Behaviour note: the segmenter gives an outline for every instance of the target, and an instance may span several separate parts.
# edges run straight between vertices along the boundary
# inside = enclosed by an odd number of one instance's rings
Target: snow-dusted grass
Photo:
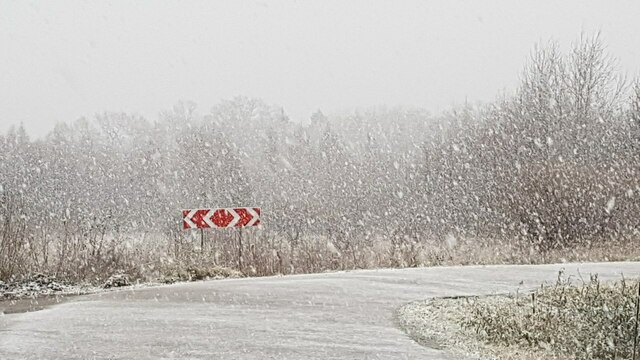
[[[416,341],[429,346],[442,346],[461,356],[475,358],[564,359],[632,359],[636,321],[636,305],[639,282],[622,279],[616,282],[608,283],[600,282],[595,276],[590,279],[569,279],[559,275],[557,283],[540,287],[535,292],[505,296],[492,296],[476,298],[448,299],[436,299],[409,304],[399,309],[398,318],[401,325]]]
[[[623,280],[610,284],[601,283],[596,277],[577,286],[572,286],[570,280],[559,278],[557,284],[549,287],[542,287],[526,297],[516,297],[502,302],[478,300],[470,303],[470,316],[462,321],[462,326],[475,331],[482,340],[501,346],[514,346],[526,349],[539,350],[560,358],[591,359],[632,359],[636,321],[636,306],[639,282]]]

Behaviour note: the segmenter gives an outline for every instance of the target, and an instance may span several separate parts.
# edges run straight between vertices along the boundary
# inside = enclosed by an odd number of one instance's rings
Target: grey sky
[[[638,74],[640,61],[640,1],[334,1],[189,1],[28,2],[0,0],[0,131],[4,132],[12,124],[23,122],[31,134],[43,135],[58,121],[67,121],[107,110],[138,113],[151,118],[181,100],[194,100],[202,113],[222,99],[243,95],[262,98],[269,103],[281,105],[294,120],[305,120],[318,107],[327,113],[374,105],[416,105],[436,112],[467,99],[472,102],[492,100],[500,91],[512,90],[534,43],[554,38],[566,47],[584,31],[590,33],[599,29],[611,53],[619,58],[621,69],[631,76]]]

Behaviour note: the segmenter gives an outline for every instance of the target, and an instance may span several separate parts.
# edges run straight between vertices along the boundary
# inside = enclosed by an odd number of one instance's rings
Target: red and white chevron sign
[[[260,224],[260,208],[242,207],[244,208],[229,208],[207,209],[195,209],[183,210],[183,229],[210,228],[223,228],[240,227],[255,226]]]

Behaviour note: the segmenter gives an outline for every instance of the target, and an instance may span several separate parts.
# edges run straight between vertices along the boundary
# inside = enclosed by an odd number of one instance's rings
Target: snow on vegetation
[[[0,280],[18,279],[40,271],[64,279],[102,284],[113,274],[126,273],[133,279],[160,278],[202,267],[234,268],[248,275],[286,274],[341,269],[459,263],[556,261],[572,254],[586,254],[587,259],[606,259],[625,248],[624,256],[634,256],[632,243],[638,240],[640,204],[640,84],[625,84],[598,38],[581,40],[569,54],[563,54],[553,45],[535,50],[523,73],[521,85],[513,95],[482,106],[466,106],[435,116],[421,109],[391,108],[328,117],[319,110],[308,121],[292,122],[281,108],[243,97],[225,101],[203,114],[191,103],[180,103],[153,120],[122,113],[108,113],[57,125],[45,138],[32,140],[21,126],[0,135]],[[180,230],[181,208],[253,206],[262,207],[262,228],[244,230],[241,250],[237,232],[226,230],[204,232],[204,248],[200,249],[200,233]]]
[[[539,289],[528,296],[499,300],[487,298],[470,302],[470,315],[462,322],[462,326],[475,331],[480,339],[501,346],[512,346],[544,353],[549,357],[581,359],[631,359],[633,354],[636,330],[636,303],[638,299],[638,282],[622,280],[614,283],[601,283],[596,276],[573,287],[570,279],[559,276],[557,284]]]
[[[97,290],[96,288],[88,285],[82,285],[74,284],[59,280],[53,276],[38,273],[31,276],[23,278],[19,280],[0,281],[0,300],[13,300],[27,298],[36,298],[41,296],[70,295],[83,294],[93,292]]]
[[[614,282],[603,283],[595,275],[587,279],[567,277],[561,272],[556,283],[544,284],[532,292],[517,293],[506,296],[490,296],[453,299],[436,299],[404,305],[398,312],[399,320],[404,329],[415,339],[422,344],[444,348],[461,357],[483,359],[632,359],[634,350],[636,330],[636,306],[638,299],[638,281],[622,279]]]

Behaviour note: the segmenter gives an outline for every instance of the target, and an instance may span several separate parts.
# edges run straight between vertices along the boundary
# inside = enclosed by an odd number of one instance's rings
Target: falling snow
[[[114,111],[58,125],[43,139],[32,139],[20,125],[0,137],[0,234],[0,275],[28,272],[33,267],[58,271],[73,277],[105,277],[124,268],[149,271],[139,254],[149,255],[149,261],[173,261],[201,251],[210,251],[217,264],[232,267],[245,265],[250,273],[289,273],[372,266],[410,266],[430,263],[428,248],[442,246],[453,250],[467,239],[482,247],[482,238],[540,252],[583,243],[637,235],[640,222],[638,150],[640,146],[640,87],[636,84],[617,95],[604,90],[617,86],[619,80],[597,40],[567,56],[545,49],[531,59],[516,93],[491,104],[458,107],[437,116],[416,107],[379,108],[328,116],[319,110],[307,121],[291,120],[284,109],[246,96],[223,101],[208,112],[189,102],[179,103],[153,120]],[[182,208],[262,207],[261,228],[247,233],[245,243],[237,243],[234,233],[207,234],[200,242],[200,234],[180,231]],[[141,239],[153,239],[153,251],[141,250]],[[585,69],[601,74],[582,80]],[[597,65],[586,60],[603,59]]]

